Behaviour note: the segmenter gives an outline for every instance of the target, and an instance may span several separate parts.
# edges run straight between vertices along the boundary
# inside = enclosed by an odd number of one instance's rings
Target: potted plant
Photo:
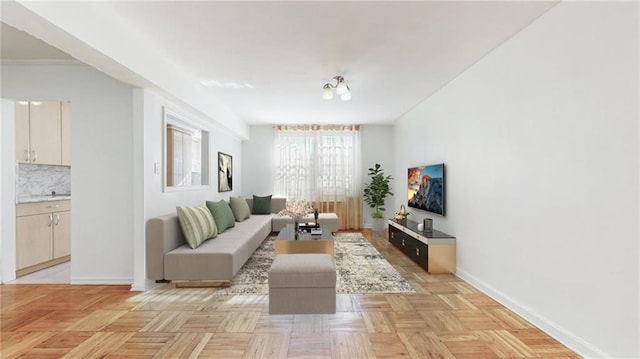
[[[390,190],[389,183],[393,178],[389,175],[385,176],[384,171],[379,164],[375,164],[375,168],[369,168],[369,172],[368,175],[371,179],[370,183],[365,184],[364,193],[364,200],[367,205],[374,210],[372,214],[373,220],[372,231],[382,231],[385,227],[384,213],[385,209],[384,206],[387,195],[394,195]]]

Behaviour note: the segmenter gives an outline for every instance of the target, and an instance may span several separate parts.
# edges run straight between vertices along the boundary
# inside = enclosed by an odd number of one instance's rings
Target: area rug
[[[353,294],[360,293],[410,293],[415,292],[410,285],[367,240],[359,233],[340,233],[335,236],[335,255],[337,270],[337,293]],[[215,295],[260,294],[268,294],[268,271],[273,261],[274,244],[275,236],[269,236],[240,270],[231,283],[231,287],[215,289]]]

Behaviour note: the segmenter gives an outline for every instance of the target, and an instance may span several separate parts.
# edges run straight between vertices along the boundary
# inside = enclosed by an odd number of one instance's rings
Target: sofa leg
[[[170,283],[170,281],[165,279],[161,279],[163,280],[155,280],[155,283]]]
[[[187,288],[208,287],[230,287],[230,280],[180,280],[178,281],[172,281],[175,285],[176,288]]]

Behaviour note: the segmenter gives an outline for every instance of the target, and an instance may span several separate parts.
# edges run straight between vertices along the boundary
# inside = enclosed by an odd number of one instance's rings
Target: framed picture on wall
[[[232,156],[218,151],[218,191],[223,192],[232,191],[232,179],[233,175],[232,166]]]

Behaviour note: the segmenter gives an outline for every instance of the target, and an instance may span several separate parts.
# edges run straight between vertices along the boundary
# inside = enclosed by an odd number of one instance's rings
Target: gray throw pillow
[[[271,201],[272,195],[261,197],[253,195],[253,209],[252,214],[270,214],[271,212]]]
[[[245,198],[239,197],[229,197],[229,204],[230,206],[236,221],[240,222],[244,220],[249,218],[251,214],[249,206]]]

